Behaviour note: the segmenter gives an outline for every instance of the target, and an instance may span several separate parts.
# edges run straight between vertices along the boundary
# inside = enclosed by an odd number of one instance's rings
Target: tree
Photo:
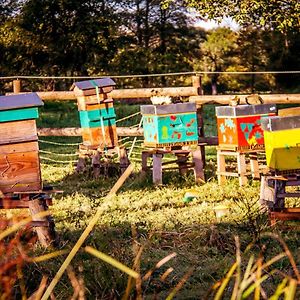
[[[202,58],[200,59],[195,67],[199,71],[207,71],[216,72],[225,71],[227,67],[233,64],[233,60],[234,56],[237,46],[236,42],[237,40],[237,34],[230,29],[222,27],[213,30],[208,33],[205,41],[201,44],[201,48]],[[210,76],[211,80],[212,94],[214,95],[218,93],[217,87],[220,74],[216,73]]]
[[[189,7],[195,8],[200,13],[202,18],[205,18],[217,20],[221,20],[225,17],[230,17],[243,26],[251,24],[253,26],[276,29],[282,32],[286,32],[290,30],[299,30],[300,26],[300,5],[298,0],[242,0],[238,1],[234,0],[224,0],[220,1],[216,0],[208,0],[204,1],[200,0],[185,0],[184,4]],[[161,3],[166,7],[175,0],[165,0]]]
[[[136,73],[141,74],[174,72],[192,70],[192,57],[199,54],[199,43],[203,36],[203,31],[192,28],[188,23],[189,19],[186,14],[186,10],[178,3],[170,5],[167,9],[162,9],[159,0],[119,0],[119,14],[122,26],[120,30],[118,42],[118,52],[113,61],[114,69],[119,70],[124,74]],[[155,83],[165,85],[168,78],[161,77],[159,82]],[[144,87],[150,83],[149,79],[145,78],[143,82]]]

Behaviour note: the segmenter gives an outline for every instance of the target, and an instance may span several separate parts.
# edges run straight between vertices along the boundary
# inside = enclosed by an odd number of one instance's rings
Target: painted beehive
[[[265,118],[262,122],[262,127],[264,131],[265,146],[266,158],[268,167],[275,170],[280,171],[285,171],[300,170],[300,116],[283,117],[279,117],[275,117]]]
[[[113,105],[113,101],[110,97],[109,93],[113,90],[115,83],[112,79],[108,78],[76,82],[72,87],[77,98],[77,101],[82,132],[83,144],[93,149],[98,149],[113,148],[118,145],[118,140],[116,130],[116,117]]]
[[[264,147],[264,138],[263,131],[261,127],[261,121],[263,117],[276,115],[276,105],[270,104],[264,104],[260,105],[250,105],[228,106],[222,106],[216,107],[217,125],[218,132],[219,146],[224,149],[229,149],[233,148],[238,149],[258,149]]]
[[[0,190],[4,193],[38,191],[42,189],[39,158],[39,152],[37,131],[35,118],[38,118],[38,107],[44,104],[35,92],[29,94],[24,94],[0,97],[0,185]]]
[[[179,104],[159,105],[145,105],[141,106],[141,112],[143,116],[144,140],[145,146],[154,147],[174,146],[179,145],[198,144],[198,131],[196,111],[196,105],[193,103],[177,103]]]

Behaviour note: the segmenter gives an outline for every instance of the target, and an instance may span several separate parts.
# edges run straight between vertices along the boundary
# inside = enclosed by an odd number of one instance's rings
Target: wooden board
[[[88,96],[78,96],[77,99],[78,110],[88,110],[87,105],[99,104],[99,100],[100,101],[101,105],[103,103],[109,103],[113,102],[113,99],[107,96],[109,95],[106,94],[99,94],[99,99],[98,98],[96,95]]]
[[[105,136],[105,140],[103,137],[102,130],[101,128],[84,128],[82,129],[82,133],[83,143],[88,146],[92,146],[99,147],[103,149],[106,147],[108,148],[112,148],[118,145],[118,139],[115,125],[111,125],[113,126],[108,126],[104,127]]]
[[[39,162],[38,151],[31,151],[31,152],[4,154],[0,154],[0,189],[3,193],[7,193],[25,191],[33,191],[40,190],[42,186],[41,181],[40,169]]]
[[[35,120],[27,120],[25,121],[20,121],[5,123],[0,123],[0,145],[6,144],[17,143],[25,141],[33,141],[38,139],[37,134],[36,124]]]
[[[0,145],[0,155],[3,154],[1,155],[16,153],[21,153],[30,152],[39,151],[38,141],[34,141],[32,142],[27,142],[15,144]]]

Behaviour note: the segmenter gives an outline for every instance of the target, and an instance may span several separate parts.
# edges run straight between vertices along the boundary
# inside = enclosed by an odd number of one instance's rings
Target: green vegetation
[[[259,182],[255,181],[242,189],[236,180],[229,180],[227,185],[222,187],[218,186],[215,173],[216,158],[214,147],[208,147],[206,173],[208,182],[200,187],[194,184],[192,172],[183,177],[178,176],[178,172],[166,172],[163,178],[164,186],[154,187],[151,182],[151,177],[141,178],[139,173],[140,164],[136,161],[135,172],[126,182],[116,196],[105,204],[103,199],[119,176],[103,177],[94,180],[89,174],[75,174],[73,164],[63,164],[42,160],[42,174],[44,182],[64,191],[63,194],[54,195],[54,204],[51,208],[60,242],[59,249],[70,251],[98,208],[103,207],[101,216],[96,226],[86,241],[84,246],[90,246],[108,255],[132,268],[140,246],[144,246],[140,260],[140,273],[144,276],[149,270],[153,270],[152,275],[142,282],[141,288],[144,298],[166,298],[185,275],[189,274],[187,280],[177,294],[175,299],[203,299],[214,285],[219,288],[218,282],[224,277],[236,260],[237,247],[235,236],[239,237],[241,261],[236,268],[243,276],[250,258],[254,261],[253,266],[258,266],[261,258],[265,262],[283,252],[283,248],[274,237],[269,237],[263,234],[270,232],[281,234],[292,252],[297,263],[300,258],[297,250],[299,246],[299,234],[296,230],[282,231],[270,228],[268,224],[267,216],[261,212],[258,204],[259,194]],[[72,262],[72,269],[78,280],[82,280],[85,288],[85,296],[89,299],[104,299],[121,298],[125,293],[128,279],[128,275],[81,249]],[[52,279],[66,256],[62,255],[36,264],[28,263],[23,268],[23,279],[27,295],[31,294],[36,290],[43,274]],[[263,271],[261,276],[268,275],[262,285],[263,292],[270,296],[275,292],[284,275],[295,278],[289,258],[282,257],[272,265],[272,270],[279,269],[277,273]],[[78,138],[52,138],[42,139],[59,143],[63,146],[40,143],[41,149],[57,153],[74,153],[78,147],[64,144],[78,142]],[[59,282],[54,291],[55,296],[59,299],[70,298],[74,291],[70,281],[71,275],[69,269]],[[226,205],[229,209],[229,213],[221,218],[216,218],[214,208],[219,205]],[[224,289],[224,299],[229,299],[236,276],[229,277],[228,287]],[[197,198],[188,203],[183,202],[184,194],[191,189],[197,194]],[[133,112],[137,110],[136,106],[117,107],[120,119],[126,112],[126,108]],[[160,260],[175,252],[177,254],[160,267],[156,269],[155,266]],[[64,111],[55,113],[56,117],[62,119],[71,113],[64,106]],[[44,250],[38,247],[29,255],[34,256],[44,254]],[[41,122],[46,114],[53,113],[49,110],[41,113]],[[131,297],[135,298],[139,289],[134,288]],[[19,284],[16,285],[15,295],[20,295]],[[297,201],[292,199],[289,203],[291,206],[298,205]],[[52,154],[48,156],[55,160],[60,158]],[[63,160],[71,160],[66,155]],[[247,291],[240,288],[239,293]],[[170,274],[166,276],[167,269]],[[164,273],[166,278],[162,279]]]
[[[163,8],[160,1],[146,0],[88,0],[83,2],[78,0],[5,0],[0,3],[0,62],[1,76],[17,75],[54,76],[91,76],[145,74],[195,71],[286,71],[299,70],[299,5],[297,0],[277,1],[239,1],[227,0],[222,2],[213,0],[205,1],[164,1],[170,3]],[[205,93],[220,93],[231,92],[248,93],[253,91],[266,92],[298,92],[299,75],[263,75],[254,76],[226,75],[212,75],[203,79]],[[138,78],[118,78],[117,83],[118,88],[190,85],[189,79],[184,76],[161,76]],[[41,80],[29,80],[23,81],[23,89],[27,91],[34,90],[68,90],[73,82],[70,78],[62,81],[53,79]],[[197,26],[197,20],[210,19],[218,20],[229,16],[241,25],[238,30],[234,31],[228,28],[218,28],[207,31]],[[3,79],[0,83],[0,92],[11,91],[11,84]],[[190,14],[187,7],[196,8],[196,12]]]

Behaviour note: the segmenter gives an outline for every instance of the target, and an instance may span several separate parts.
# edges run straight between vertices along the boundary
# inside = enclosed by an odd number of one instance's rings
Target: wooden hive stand
[[[267,174],[261,178],[260,202],[262,206],[267,208],[271,225],[275,225],[278,220],[300,220],[300,207],[287,208],[285,204],[285,198],[290,197],[300,198],[300,192],[287,192],[285,187],[292,186],[300,186],[300,171],[296,172],[285,175],[275,175],[274,172]]]
[[[35,93],[6,96],[0,97],[0,196],[0,209],[28,208],[32,216],[33,221],[30,223],[36,230],[39,240],[43,246],[49,246],[55,242],[54,222],[50,216],[39,217],[35,214],[48,210],[48,205],[51,204],[50,190],[43,188],[40,169],[38,139],[35,119],[38,118],[38,109],[43,103]]]
[[[150,149],[142,152],[142,172],[147,173],[152,168],[153,183],[156,185],[161,185],[163,182],[163,171],[166,170],[178,169],[181,175],[186,174],[188,170],[192,168],[194,170],[195,182],[197,183],[201,183],[205,182],[205,179],[203,167],[203,163],[201,147],[203,145],[198,145],[195,150],[188,147],[183,147],[180,149]],[[170,154],[176,157],[174,160],[168,161],[163,161],[164,155]],[[149,158],[152,159],[152,165],[147,163]],[[167,166],[171,164],[177,164],[177,166],[169,167]],[[189,159],[192,158],[192,161]]]
[[[278,220],[300,220],[300,207],[290,208],[286,207],[285,198],[290,197],[300,198],[300,192],[287,192],[286,187],[292,186],[300,188],[300,150],[299,146],[300,142],[300,107],[278,110],[278,117],[266,118],[262,121],[262,127],[264,131],[266,150],[266,160],[270,171],[266,176],[262,177],[260,199],[261,203],[268,209],[271,223],[272,225],[276,224]]]
[[[181,174],[185,174],[189,168],[193,168],[196,182],[204,183],[204,178],[202,149],[204,144],[198,144],[198,133],[197,110],[195,103],[175,103],[177,104],[154,105],[145,105],[141,106],[141,112],[143,116],[144,138],[144,145],[150,149],[142,152],[142,172],[146,172],[152,167],[153,181],[154,184],[162,184],[162,180],[163,170],[174,169],[174,167],[169,167],[166,165],[176,164],[175,168],[179,169]],[[175,156],[175,159],[171,161],[163,161],[164,156],[168,154]],[[152,158],[152,165],[148,167],[148,158]],[[188,160],[192,157],[192,161]]]
[[[93,176],[97,178],[100,174],[109,175],[109,169],[118,168],[122,172],[128,167],[129,161],[126,148],[118,146],[118,138],[116,130],[116,117],[112,99],[109,93],[114,89],[115,83],[111,78],[103,78],[101,79],[89,80],[74,83],[71,88],[74,92],[77,98],[77,102],[82,132],[83,143],[79,148],[79,158],[76,169],[79,172],[85,171],[88,167],[87,161],[90,161],[90,165],[93,171]],[[118,156],[119,165],[116,164],[114,158]]]
[[[217,169],[218,181],[220,185],[224,184],[226,181],[226,177],[238,177],[240,186],[247,184],[247,176],[251,174],[253,179],[260,178],[259,166],[257,158],[258,154],[264,150],[264,134],[261,125],[262,119],[267,116],[276,116],[276,105],[270,104],[240,105],[233,104],[234,100],[231,106],[220,106],[216,107],[217,125],[219,146],[217,149]],[[237,170],[233,172],[227,171],[226,168],[225,157],[236,157],[237,163]],[[250,163],[250,173],[247,171],[246,156],[249,157]],[[260,101],[262,103],[261,98],[257,96]]]
[[[243,150],[239,149],[233,150],[223,149],[217,146],[217,170],[218,182],[220,186],[226,183],[227,177],[238,177],[240,186],[246,185],[248,182],[248,178],[249,174],[254,179],[260,179],[260,172],[259,168],[258,157],[259,153],[264,152],[261,150],[245,149]],[[226,164],[226,157],[232,157],[236,158],[237,166],[236,171],[227,170],[228,166]],[[247,164],[246,157],[249,161],[250,173],[247,169]]]

